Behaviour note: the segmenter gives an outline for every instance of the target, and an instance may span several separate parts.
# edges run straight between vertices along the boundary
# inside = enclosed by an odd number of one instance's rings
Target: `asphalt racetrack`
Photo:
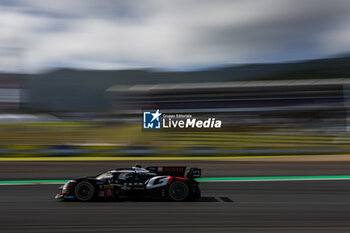
[[[82,203],[78,202],[61,202],[53,199],[59,185],[40,185],[0,186],[0,232],[350,232],[350,180],[326,181],[304,181],[244,182],[201,182],[202,199],[195,202],[185,202],[179,203],[163,201],[151,201],[129,200],[123,201]],[[142,165],[177,164],[203,168],[203,177],[218,177],[298,175],[349,175],[350,162],[273,162],[199,161],[186,162],[176,161],[147,161]],[[102,171],[120,167],[130,167],[134,162],[114,162],[1,162],[0,167],[0,176],[2,180],[67,179],[82,175],[93,175]]]

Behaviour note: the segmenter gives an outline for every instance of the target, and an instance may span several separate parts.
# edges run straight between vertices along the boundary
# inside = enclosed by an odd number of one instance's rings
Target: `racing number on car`
[[[104,185],[104,196],[107,197],[112,197],[114,196],[113,187],[114,186],[108,185]]]

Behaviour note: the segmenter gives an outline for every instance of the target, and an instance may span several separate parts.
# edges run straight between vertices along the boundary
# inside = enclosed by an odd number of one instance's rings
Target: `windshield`
[[[96,179],[100,180],[103,179],[112,178],[112,173],[108,172],[104,173],[103,173],[97,176]]]

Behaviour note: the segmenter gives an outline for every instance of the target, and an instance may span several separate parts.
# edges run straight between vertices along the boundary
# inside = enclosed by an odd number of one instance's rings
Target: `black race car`
[[[112,199],[121,200],[127,197],[138,197],[162,199],[169,199],[175,201],[181,201],[198,199],[201,195],[200,193],[199,184],[195,179],[201,177],[201,169],[195,168],[191,168],[185,177],[186,166],[155,166],[144,168],[138,165],[131,168],[123,168],[117,169],[103,173],[94,177],[83,177],[71,180],[60,187],[61,192],[56,195],[56,199],[69,200],[90,201],[100,199]]]

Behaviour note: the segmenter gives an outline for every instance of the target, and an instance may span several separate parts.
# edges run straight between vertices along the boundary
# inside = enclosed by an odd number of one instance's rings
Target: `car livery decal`
[[[151,178],[147,184],[146,187],[146,189],[151,189],[161,187],[167,185],[167,184],[171,177],[169,176],[157,176],[152,178]]]

